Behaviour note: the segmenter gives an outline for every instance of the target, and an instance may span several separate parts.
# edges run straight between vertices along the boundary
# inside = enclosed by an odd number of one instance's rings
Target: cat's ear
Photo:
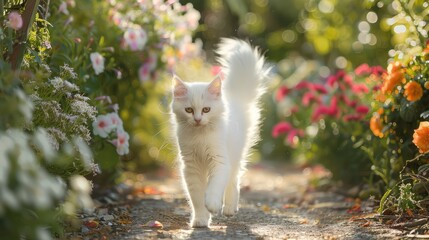
[[[173,92],[174,98],[182,98],[186,96],[188,91],[188,89],[185,84],[178,76],[174,75],[172,80],[173,86]]]
[[[219,97],[221,94],[222,78],[221,80],[220,76],[218,76],[209,84],[208,88],[208,92],[213,95],[217,97]]]

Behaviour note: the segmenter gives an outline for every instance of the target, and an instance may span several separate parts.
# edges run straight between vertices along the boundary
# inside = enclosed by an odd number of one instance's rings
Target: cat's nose
[[[201,121],[201,119],[194,119],[197,124],[199,124]]]

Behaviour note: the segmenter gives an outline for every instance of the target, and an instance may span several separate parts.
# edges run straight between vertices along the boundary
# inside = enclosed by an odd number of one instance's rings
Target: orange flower
[[[429,81],[426,81],[424,84],[424,88],[429,90]]]
[[[404,79],[403,74],[401,71],[397,71],[393,72],[391,74],[383,75],[383,84],[381,88],[382,93],[390,93],[396,86],[400,84],[403,79]]]
[[[426,46],[423,50],[424,55],[425,54],[429,54],[429,41],[426,42]]]
[[[374,135],[378,137],[382,138],[384,135],[382,131],[383,127],[382,121],[379,114],[378,113],[374,113],[370,120],[370,128]]]
[[[420,99],[423,95],[423,90],[420,84],[414,81],[410,81],[412,82],[407,83],[404,88],[405,88],[404,94],[406,97],[408,101],[416,101]]]
[[[401,72],[399,71],[401,70],[403,66],[401,62],[397,61],[393,62],[390,62],[387,68],[387,72],[390,74],[397,72]]]
[[[419,128],[414,130],[413,139],[413,141],[412,141],[418,148],[420,153],[424,153],[429,152],[429,122],[427,121],[423,122],[420,122]]]

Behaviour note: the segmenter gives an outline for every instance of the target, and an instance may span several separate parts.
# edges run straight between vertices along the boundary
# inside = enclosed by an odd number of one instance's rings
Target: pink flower
[[[308,86],[312,84],[311,83],[307,81],[303,80],[304,81],[300,81],[295,87],[295,89],[299,90],[300,89],[305,89],[310,87]]]
[[[141,83],[148,81],[150,78],[150,73],[151,73],[150,69],[150,65],[146,63],[144,64],[139,68],[138,73],[139,79]]]
[[[277,90],[276,95],[276,99],[279,103],[290,91],[290,89],[285,86],[279,86],[281,87]]]
[[[112,143],[116,148],[117,153],[120,155],[124,155],[129,153],[129,134],[125,131],[122,129],[118,129],[117,134],[117,138],[112,141]]]
[[[339,112],[339,109],[337,105],[338,101],[336,97],[333,97],[331,100],[330,106],[322,105],[317,108],[313,113],[312,117],[312,121],[315,121],[319,120],[322,115],[327,115],[333,117],[337,116]]]
[[[216,66],[212,66],[211,69],[211,73],[213,76],[217,76],[217,75],[221,74],[222,70],[221,66],[215,65]]]
[[[23,25],[23,20],[20,14],[16,11],[12,11],[8,16],[8,19],[7,26],[15,30],[19,30]]]
[[[303,131],[299,129],[291,129],[288,134],[286,139],[289,144],[293,146],[296,146],[297,144],[297,139],[296,137],[300,136],[301,138],[304,134]]]
[[[339,81],[339,80],[344,78],[347,77],[346,72],[343,70],[338,71],[335,75],[333,75],[329,76],[327,80],[327,85],[332,86],[330,87],[334,86],[335,83]]]
[[[106,115],[101,115],[96,118],[96,120],[92,123],[93,129],[94,136],[95,135],[97,135],[103,138],[106,138],[109,134],[115,127],[112,123],[111,118],[110,118]]]
[[[124,34],[124,38],[125,42],[124,41],[125,46],[128,46],[132,51],[143,50],[148,40],[148,38],[147,34],[144,29],[140,28],[128,28]]]
[[[356,111],[357,113],[365,115],[366,114],[369,112],[369,108],[367,106],[363,105],[360,105],[356,107]]]
[[[309,88],[323,94],[326,94],[328,92],[324,85],[319,83],[314,83],[310,85],[309,84]]]
[[[277,124],[273,127],[272,134],[272,136],[276,138],[277,137],[281,134],[289,132],[292,128],[291,124],[287,122],[281,122]]]
[[[311,92],[307,92],[303,95],[302,99],[302,103],[304,106],[308,106],[311,102],[311,101],[320,102],[320,99],[317,97]]]
[[[362,115],[356,114],[349,114],[344,116],[344,121],[358,121],[362,119]]]
[[[367,75],[372,73],[372,69],[370,68],[368,64],[364,63],[365,64],[362,64],[355,69],[355,71],[354,71],[357,76]]]
[[[339,98],[341,100],[348,106],[351,107],[355,107],[357,103],[356,101],[352,101],[345,95],[340,95]]]
[[[380,76],[386,72],[385,69],[384,69],[380,66],[375,66],[371,68],[372,74],[379,76]]]
[[[353,84],[352,89],[353,92],[356,93],[368,93],[369,91],[368,87],[363,83],[359,83],[361,84]]]
[[[327,79],[327,85],[331,86],[331,87],[338,81],[338,77],[335,75],[330,75]]]
[[[105,59],[104,58],[100,53],[96,52],[90,54],[90,58],[92,63],[92,66],[94,70],[96,75],[97,75],[103,72],[104,70],[104,63]]]
[[[345,83],[346,83],[351,87],[355,86],[354,85],[354,82],[352,76],[347,74],[345,74],[343,79]]]

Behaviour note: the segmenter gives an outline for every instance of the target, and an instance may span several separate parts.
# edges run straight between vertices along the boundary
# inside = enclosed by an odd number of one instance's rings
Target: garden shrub
[[[358,183],[370,173],[370,162],[366,154],[360,147],[371,137],[368,127],[370,97],[372,93],[371,84],[383,73],[383,69],[376,67],[370,68],[367,64],[356,69],[356,73],[347,73],[341,70],[322,81],[301,81],[294,86],[288,87],[283,83],[276,92],[276,99],[279,103],[279,112],[283,120],[273,127],[272,136],[277,137],[285,134],[285,144],[295,148],[295,158],[303,158],[310,162],[321,163],[333,173],[334,179],[342,181],[347,184]],[[368,68],[363,71],[363,67]]]
[[[387,68],[387,72],[380,83],[376,98],[372,105],[374,113],[371,118],[371,129],[374,135],[378,137],[380,144],[374,150],[373,169],[380,176],[387,188],[393,190],[386,193],[393,195],[387,199],[393,202],[390,207],[401,210],[412,209],[417,205],[422,206],[419,201],[409,202],[404,202],[404,194],[416,196],[412,199],[421,199],[429,196],[429,192],[423,187],[428,183],[425,179],[429,148],[428,134],[429,130],[429,68],[428,55],[429,49],[427,45],[421,52],[414,56],[407,62],[395,60],[390,63]],[[380,211],[386,206],[382,205]]]

